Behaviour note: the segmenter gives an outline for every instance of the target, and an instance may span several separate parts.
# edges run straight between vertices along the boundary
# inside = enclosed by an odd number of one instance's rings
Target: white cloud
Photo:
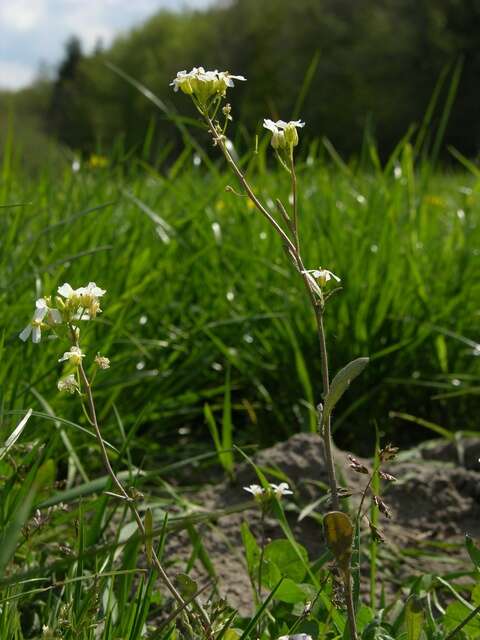
[[[46,5],[44,0],[4,0],[0,5],[0,22],[2,25],[2,29],[10,29],[21,32],[30,31],[36,27],[41,22],[45,15]]]
[[[0,89],[12,89],[14,90],[22,88],[30,84],[34,78],[36,73],[35,65],[31,65],[8,61],[4,61],[0,60]]]
[[[70,36],[77,35],[81,40],[86,52],[90,52],[100,38],[107,47],[119,32],[127,30],[147,19],[157,11],[163,8],[178,10],[188,7],[199,8],[212,4],[215,0],[0,0],[0,86],[15,89],[29,83],[34,78],[40,62],[55,66],[61,58],[64,44]]]

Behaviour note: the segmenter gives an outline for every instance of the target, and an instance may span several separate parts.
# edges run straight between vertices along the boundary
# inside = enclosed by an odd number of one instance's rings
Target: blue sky
[[[100,37],[107,46],[116,35],[140,23],[162,7],[179,10],[183,7],[200,8],[212,3],[212,0],[0,0],[0,88],[16,89],[27,85],[33,80],[38,71],[40,64],[55,65],[61,59],[64,43],[70,35],[75,34],[81,38],[86,51],[90,51]]]

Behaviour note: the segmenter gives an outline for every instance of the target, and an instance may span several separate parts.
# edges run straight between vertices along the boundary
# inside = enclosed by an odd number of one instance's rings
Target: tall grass
[[[77,404],[55,392],[60,369],[57,344],[23,345],[17,335],[31,317],[32,301],[67,281],[77,286],[93,279],[108,291],[102,315],[83,337],[83,348],[110,356],[113,369],[96,383],[96,400],[115,471],[128,486],[160,485],[156,500],[140,506],[159,541],[157,552],[161,559],[167,532],[185,528],[206,568],[209,562],[194,525],[223,513],[165,516],[172,501],[184,510],[182,494],[164,483],[165,473],[219,461],[230,476],[234,469],[233,444],[264,443],[315,428],[314,392],[321,374],[309,352],[316,350],[313,322],[298,281],[285,265],[281,247],[244,200],[224,190],[231,179],[219,169],[204,171],[207,158],[189,149],[171,167],[161,168],[120,156],[84,164],[79,170],[46,168],[36,180],[23,174],[11,136],[4,151],[0,195],[0,443],[8,443],[0,452],[0,533],[0,639],[38,635],[42,625],[55,627],[66,638],[93,639],[100,628],[102,640],[145,637],[153,620],[151,637],[177,638],[163,607],[165,600],[154,588],[155,576],[139,562],[140,542],[124,509],[100,493],[112,488],[101,470],[90,426],[79,417]],[[335,442],[371,453],[377,441],[377,428],[408,444],[435,426],[447,433],[456,429],[474,429],[478,374],[479,228],[479,174],[457,154],[469,171],[437,171],[428,160],[414,167],[412,147],[404,140],[384,168],[369,141],[360,162],[345,164],[328,141],[312,145],[298,166],[302,228],[311,230],[302,240],[306,267],[327,267],[342,276],[343,294],[333,299],[327,319],[332,371],[358,355],[369,354],[373,362],[337,409]],[[268,168],[262,143],[256,155],[242,159],[260,193],[289,194],[283,175]],[[318,601],[326,628],[341,634],[346,620],[331,606],[329,586]],[[414,605],[394,611],[392,627],[398,631],[405,620],[413,639],[421,625]],[[457,608],[448,619],[449,630],[464,622],[476,607],[455,591]],[[244,626],[241,637],[252,637],[266,611],[267,601]],[[287,541],[299,552],[282,509],[277,513]],[[375,621],[364,606],[359,617],[362,634]],[[270,598],[286,591],[287,585],[272,580]],[[390,415],[408,416],[400,432]],[[376,546],[371,547],[372,586],[375,578]],[[15,448],[6,441],[20,422]],[[412,595],[425,592],[422,580],[410,588]],[[428,637],[440,637],[432,617]],[[36,522],[29,511],[38,505],[42,509]],[[311,575],[311,586],[318,586],[317,575]]]
[[[246,200],[225,192],[229,177],[218,171],[214,177],[193,164],[190,153],[165,171],[141,163],[114,161],[106,168],[83,167],[76,174],[67,166],[60,177],[46,169],[37,181],[24,177],[13,156],[6,151],[1,186],[0,300],[2,307],[1,407],[4,414],[29,406],[73,419],[69,403],[54,392],[57,369],[54,349],[19,344],[17,335],[29,318],[32,297],[53,292],[63,281],[78,283],[94,279],[108,290],[108,308],[88,339],[94,348],[113,357],[113,370],[107,381],[98,385],[103,416],[115,431],[115,408],[128,424],[142,412],[142,429],[165,454],[181,440],[189,446],[209,432],[203,416],[206,402],[219,423],[223,414],[228,370],[233,425],[240,440],[248,440],[252,427],[262,443],[313,427],[311,390],[321,375],[309,353],[315,348],[312,322],[295,278],[283,264],[280,247],[249,208]],[[474,381],[478,366],[475,337],[479,295],[479,206],[478,177],[459,171],[431,172],[428,163],[414,171],[411,150],[406,142],[386,169],[372,163],[356,167],[333,162],[325,147],[313,147],[298,170],[302,193],[300,209],[310,236],[302,238],[307,266],[326,266],[342,276],[343,293],[333,302],[327,328],[331,343],[332,371],[359,354],[371,354],[372,365],[338,409],[336,440],[345,446],[363,442],[370,451],[374,438],[370,420],[376,420],[382,431],[391,432],[390,411],[412,414],[452,429],[473,429]],[[261,192],[289,189],[281,174],[266,169],[262,157],[250,159],[250,171]],[[401,429],[405,443],[425,435],[410,423]],[[52,423],[39,420],[38,428],[51,429]]]

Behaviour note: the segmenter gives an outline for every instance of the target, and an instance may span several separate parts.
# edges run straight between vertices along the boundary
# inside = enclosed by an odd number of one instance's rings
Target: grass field
[[[208,401],[214,411],[222,409],[226,384],[231,386],[234,420],[239,438],[267,441],[311,428],[310,406],[318,398],[320,377],[313,320],[299,283],[284,261],[282,246],[244,200],[224,191],[231,178],[223,173],[208,175],[188,157],[161,175],[149,168],[86,168],[54,177],[45,172],[39,180],[29,180],[18,173],[6,173],[1,185],[1,202],[8,207],[0,209],[2,235],[0,281],[4,343],[1,374],[3,411],[39,404],[41,398],[72,419],[68,401],[58,400],[54,383],[59,369],[52,355],[57,347],[24,346],[16,338],[31,314],[32,298],[56,292],[57,285],[93,280],[108,290],[108,305],[90,340],[94,349],[108,352],[114,362],[110,376],[98,385],[104,422],[112,419],[114,405],[127,422],[142,411],[142,423],[156,441],[176,442],[177,429],[191,430],[196,440],[203,435],[203,404]],[[429,435],[411,424],[392,422],[388,411],[405,412],[444,426],[448,431],[477,428],[473,408],[478,390],[478,324],[480,228],[480,196],[477,179],[465,173],[412,172],[407,152],[400,164],[379,172],[307,162],[300,168],[302,241],[309,267],[326,266],[341,276],[343,289],[331,304],[326,320],[333,372],[356,356],[369,355],[373,361],[337,413],[338,441],[354,450],[371,451],[373,422],[405,443]],[[260,167],[255,180],[267,202],[278,190],[286,196],[288,179]]]
[[[5,153],[0,190],[0,297],[1,307],[0,408],[1,442],[5,441],[28,407],[34,410],[15,455],[2,451],[0,472],[4,480],[1,511],[3,586],[12,574],[24,576],[4,589],[0,606],[0,639],[37,637],[42,624],[59,629],[50,638],[104,638],[177,637],[173,631],[145,636],[144,623],[160,605],[151,570],[143,582],[135,578],[140,540],[130,542],[119,565],[111,546],[91,560],[70,561],[51,551],[60,535],[80,556],[99,542],[112,523],[121,539],[130,533],[121,507],[109,507],[105,495],[79,504],[74,488],[80,478],[86,495],[99,486],[88,484],[102,473],[95,446],[78,427],[89,427],[72,398],[59,395],[55,385],[62,370],[55,341],[23,344],[17,337],[31,317],[34,300],[69,281],[75,288],[92,280],[107,290],[102,314],[83,339],[89,353],[101,352],[111,358],[111,371],[99,374],[94,391],[104,435],[122,454],[115,458],[126,479],[136,464],[155,472],[213,450],[204,414],[207,403],[217,422],[231,426],[234,443],[264,445],[296,433],[316,430],[315,403],[320,400],[321,380],[314,323],[299,281],[284,259],[282,247],[245,199],[224,190],[233,180],[218,164],[208,173],[199,158],[188,151],[174,164],[160,172],[145,162],[116,159],[86,163],[78,169],[46,170],[36,179],[24,175],[12,152]],[[427,162],[414,168],[410,146],[402,145],[383,170],[370,147],[358,163],[346,166],[327,144],[312,146],[299,165],[301,238],[306,266],[328,268],[342,277],[342,289],[328,306],[326,321],[332,372],[357,356],[370,355],[371,364],[338,406],[334,423],[336,443],[362,454],[373,454],[376,425],[391,441],[406,446],[439,431],[448,437],[456,430],[477,430],[480,348],[478,337],[480,286],[480,176],[461,167],[438,172]],[[267,168],[263,151],[244,162],[266,205],[273,208],[273,194],[288,198],[288,182],[282,173]],[[32,504],[55,504],[71,501],[71,512],[54,511],[51,525],[30,536],[22,530]],[[101,602],[107,612],[101,637],[89,623]],[[57,586],[43,591],[38,579],[56,574]],[[54,480],[62,477],[64,494],[52,499]],[[42,569],[53,554],[56,569]],[[409,420],[391,417],[391,412],[408,414]],[[93,572],[103,573],[90,589]]]

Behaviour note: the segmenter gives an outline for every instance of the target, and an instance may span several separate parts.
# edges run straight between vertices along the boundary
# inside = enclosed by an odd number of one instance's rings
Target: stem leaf
[[[349,386],[352,380],[359,376],[365,368],[369,361],[369,357],[360,357],[350,362],[336,374],[331,383],[329,391],[325,399],[323,411],[323,419],[324,425],[330,416],[335,406]]]
[[[407,640],[419,640],[422,632],[424,620],[424,614],[422,605],[419,599],[414,594],[408,598],[405,611],[405,622],[407,634]]]

